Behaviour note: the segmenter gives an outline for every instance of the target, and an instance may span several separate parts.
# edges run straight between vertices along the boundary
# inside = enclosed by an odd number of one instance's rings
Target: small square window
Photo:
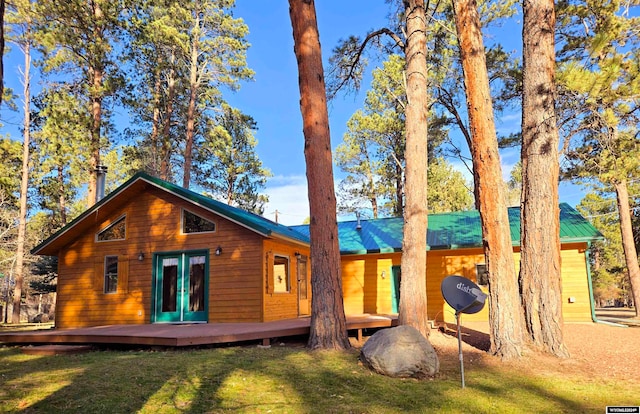
[[[476,280],[478,285],[483,286],[488,286],[489,282],[489,275],[488,270],[486,264],[477,264],[476,267]]]
[[[183,210],[182,230],[184,234],[196,233],[200,233],[215,232],[216,228],[215,222],[211,221],[193,213],[187,210]]]
[[[117,292],[118,276],[118,256],[105,256],[104,277],[104,293],[113,293]]]

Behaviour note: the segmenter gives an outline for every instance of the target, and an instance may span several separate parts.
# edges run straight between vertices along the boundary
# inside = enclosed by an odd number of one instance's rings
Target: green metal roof
[[[264,217],[229,205],[210,198],[186,189],[182,187],[157,178],[144,173],[137,173],[135,177],[139,177],[159,187],[163,188],[176,195],[226,218],[238,224],[265,236],[278,236],[306,243],[310,243],[308,237],[284,225],[276,223]]]
[[[382,218],[384,219],[360,220],[361,229],[357,229],[357,221],[338,222],[338,232],[341,254],[387,253],[401,251],[403,232],[403,218]],[[434,214],[428,216],[427,248],[431,250],[454,249],[474,247],[482,247],[482,238],[479,211],[468,211]],[[602,234],[574,209],[566,203],[560,203],[560,233],[561,243],[580,242],[586,242],[603,238]],[[520,244],[520,210],[517,206],[508,209],[512,243],[514,247]],[[309,225],[291,227],[309,237]]]
[[[57,239],[71,230],[97,210],[111,201],[125,190],[138,182],[143,181],[169,192],[183,199],[219,215],[237,224],[266,237],[274,236],[308,244],[309,240],[307,236],[288,227],[274,222],[263,217],[223,203],[145,173],[139,172],[67,225],[32,249],[32,254],[37,254]]]
[[[213,212],[237,224],[266,237],[278,237],[309,244],[309,225],[284,226],[263,217],[223,203],[142,172],[141,171],[60,230],[34,248],[31,253],[37,254],[59,238],[67,233],[101,207],[108,203],[137,182],[143,181],[164,190],[193,204]],[[338,234],[341,254],[359,254],[400,252],[402,247],[403,227],[403,218],[384,218],[380,219],[361,220],[359,230],[357,221],[338,222]],[[427,249],[434,250],[482,247],[481,225],[478,210],[449,213],[430,214],[428,218]],[[574,209],[566,203],[560,203],[560,243],[587,242],[603,238],[602,234]],[[508,209],[512,243],[515,247],[520,244],[520,210],[517,206]]]

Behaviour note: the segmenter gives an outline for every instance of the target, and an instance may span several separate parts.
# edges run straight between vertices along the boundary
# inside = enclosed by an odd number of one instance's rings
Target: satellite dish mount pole
[[[462,349],[461,334],[460,315],[460,311],[456,311],[455,314],[457,326],[458,352],[459,350],[459,359],[461,375],[461,388],[465,388],[464,366]]]

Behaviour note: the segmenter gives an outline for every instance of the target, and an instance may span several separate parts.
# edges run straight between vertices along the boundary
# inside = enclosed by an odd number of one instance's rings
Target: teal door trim
[[[399,313],[400,292],[401,276],[401,267],[398,265],[396,265],[391,267],[391,276],[390,280],[391,284],[392,302],[392,313]]]
[[[151,323],[200,322],[206,322],[208,318],[209,255],[209,250],[197,250],[193,251],[169,252],[154,253],[153,260],[152,305]]]

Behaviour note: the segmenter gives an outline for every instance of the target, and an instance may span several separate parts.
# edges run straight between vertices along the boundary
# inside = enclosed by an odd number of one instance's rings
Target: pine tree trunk
[[[96,172],[97,168],[100,164],[101,132],[101,122],[103,93],[103,85],[104,71],[102,62],[95,61],[89,69],[91,88],[90,94],[92,119],[90,151],[90,170],[88,186],[87,202],[87,206],[90,207],[96,203],[97,185],[97,179]],[[105,18],[98,2],[93,2],[93,16],[95,20],[97,29],[94,34],[94,39],[104,40],[104,33],[99,23]]]
[[[20,323],[21,305],[22,290],[24,278],[24,263],[26,236],[27,212],[27,202],[29,175],[30,135],[30,104],[31,100],[30,91],[30,71],[31,63],[30,44],[28,40],[24,46],[24,56],[25,60],[24,77],[24,108],[23,141],[22,167],[20,193],[20,206],[17,241],[16,252],[16,267],[14,275],[15,284],[14,291],[13,302],[12,323]],[[27,23],[27,35],[30,35],[30,27]]]
[[[395,195],[396,201],[394,215],[400,218],[403,214],[404,200],[404,176],[402,167],[400,165],[396,165],[396,190]]]
[[[196,104],[199,86],[198,77],[198,57],[199,49],[198,45],[199,27],[199,9],[195,9],[195,23],[191,33],[193,37],[191,46],[190,69],[190,77],[189,81],[190,87],[189,101],[187,111],[186,135],[184,155],[183,174],[183,187],[188,189],[190,185],[194,141],[195,137],[195,128]]]
[[[623,248],[627,270],[632,292],[636,318],[640,317],[640,269],[638,261],[638,257],[633,235],[632,221],[631,219],[629,197],[626,179],[614,184],[616,192],[618,209],[620,218],[620,227],[621,231]]]
[[[167,78],[167,92],[165,116],[165,121],[163,126],[161,158],[160,172],[159,177],[164,180],[170,181],[172,176],[171,171],[171,153],[172,149],[171,140],[171,125],[173,117],[173,104],[176,92],[176,82],[175,65],[176,61],[175,46],[171,49],[169,65],[170,69]]]
[[[311,278],[312,294],[312,305],[310,335],[308,345],[312,349],[348,349],[350,346],[347,334],[344,310],[336,214],[336,201],[333,179],[331,146],[322,57],[316,18],[314,0],[289,0],[290,12],[294,41],[294,51],[297,59],[299,74],[300,101],[305,141],[305,154],[310,210],[310,229],[312,274]]]
[[[153,176],[158,176],[160,169],[160,151],[159,146],[160,124],[160,113],[161,91],[161,77],[160,70],[155,69],[154,72],[154,79],[153,106],[152,127],[150,137],[150,142],[151,152],[149,155],[150,160],[146,163],[147,170],[150,171]]]
[[[60,223],[63,226],[67,224],[66,201],[66,190],[64,180],[64,166],[57,166],[57,173],[59,192],[58,201],[59,205]]]
[[[569,357],[563,339],[563,323],[560,254],[558,189],[559,165],[558,151],[559,141],[555,112],[555,46],[554,39],[555,13],[553,0],[524,0],[523,48],[522,164],[521,233],[521,256],[520,279],[525,321],[531,341],[536,347],[559,357]]]
[[[489,274],[489,292],[490,296],[489,309],[491,353],[505,359],[520,358],[524,339],[524,320],[522,315],[517,276],[513,254],[508,215],[492,106],[492,101],[481,29],[481,25],[476,2],[472,0],[454,0],[454,12],[464,76],[464,81],[471,134],[470,142],[481,222],[486,263]]]
[[[3,60],[5,48],[5,35],[4,37],[5,29],[4,21],[6,5],[5,0],[0,0],[0,106],[3,102],[4,88],[4,65]]]
[[[406,79],[407,103],[405,111],[406,144],[405,161],[405,195],[404,224],[401,265],[402,271],[402,282],[400,287],[399,324],[412,326],[425,336],[429,337],[429,329],[427,308],[426,273],[427,195],[427,138],[428,128],[427,117],[429,112],[427,82],[426,13],[424,0],[404,0],[407,37],[405,50],[406,62]]]

